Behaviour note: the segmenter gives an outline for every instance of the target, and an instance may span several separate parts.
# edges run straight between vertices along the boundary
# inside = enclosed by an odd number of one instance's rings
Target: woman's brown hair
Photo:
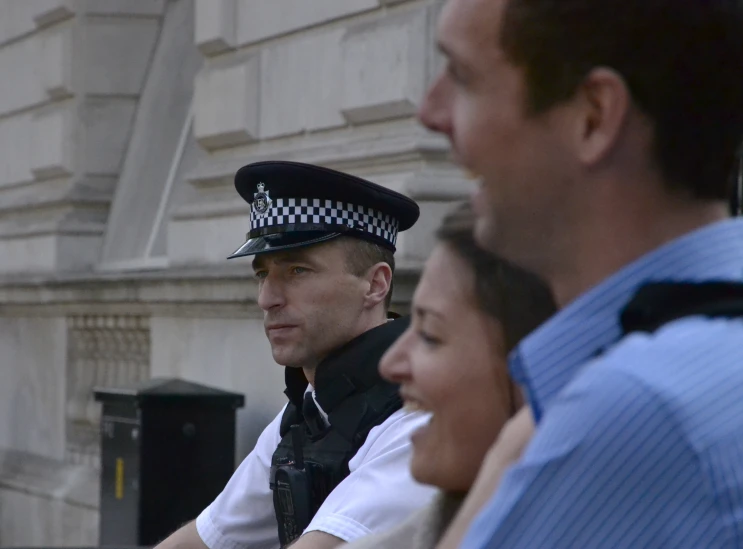
[[[551,292],[545,283],[535,275],[479,247],[474,239],[474,214],[468,202],[460,205],[445,217],[436,234],[438,240],[460,256],[471,268],[474,274],[476,304],[482,311],[498,320],[503,329],[507,352],[511,350],[527,335],[555,313],[556,306]]]

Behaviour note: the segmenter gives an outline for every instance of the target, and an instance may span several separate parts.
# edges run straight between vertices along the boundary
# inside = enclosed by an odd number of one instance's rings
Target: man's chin
[[[278,365],[290,368],[303,368],[308,361],[306,355],[302,353],[299,353],[292,349],[280,348],[272,349],[272,355],[274,360]]]
[[[278,365],[288,367],[294,367],[294,362],[291,357],[289,353],[284,352],[280,349],[272,349],[272,356],[274,360]]]

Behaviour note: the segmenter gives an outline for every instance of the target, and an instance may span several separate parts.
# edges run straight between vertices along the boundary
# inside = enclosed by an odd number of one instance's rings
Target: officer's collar
[[[330,425],[328,415],[319,404],[317,401],[315,392],[314,387],[309,383],[305,389],[304,398],[307,398],[307,393],[311,394],[316,407],[326,427]]]
[[[379,382],[378,364],[383,355],[392,344],[409,326],[409,316],[383,324],[365,332],[339,348],[326,357],[317,367],[315,377],[315,400],[325,412],[330,413],[340,401],[353,392],[372,386]],[[290,401],[300,410],[308,382],[302,369],[286,367],[285,370],[286,394]]]

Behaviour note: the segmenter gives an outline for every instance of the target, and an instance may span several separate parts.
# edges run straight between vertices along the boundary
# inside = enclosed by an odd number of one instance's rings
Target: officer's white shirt
[[[410,434],[430,419],[429,413],[398,410],[383,423],[371,430],[364,444],[349,462],[349,474],[329,495],[305,531],[322,531],[349,542],[371,533],[382,532],[401,522],[416,510],[428,504],[435,493],[435,488],[419,484],[412,478],[409,471],[411,451]],[[281,439],[279,433],[283,409],[261,434],[254,449],[240,465],[220,495],[197,517],[196,526],[200,536],[209,549],[272,549],[280,547],[269,477],[272,456]]]

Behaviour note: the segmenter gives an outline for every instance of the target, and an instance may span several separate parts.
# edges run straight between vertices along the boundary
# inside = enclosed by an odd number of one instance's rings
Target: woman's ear
[[[365,305],[369,308],[375,307],[379,304],[384,302],[388,294],[391,290],[392,278],[392,271],[389,265],[385,262],[379,262],[370,268],[367,274],[367,278],[369,282],[369,288],[365,297]]]

